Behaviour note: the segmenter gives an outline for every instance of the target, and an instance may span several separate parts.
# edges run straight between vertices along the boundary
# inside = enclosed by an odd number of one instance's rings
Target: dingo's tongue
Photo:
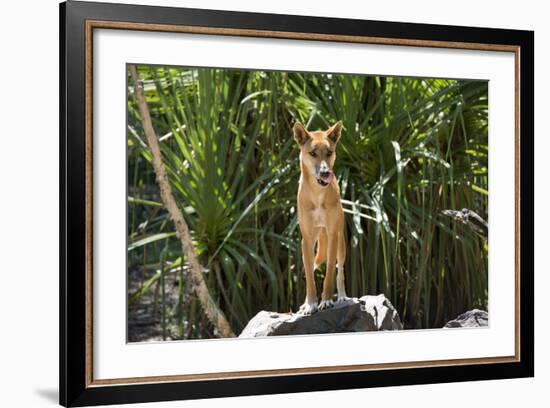
[[[330,171],[328,176],[327,176],[321,179],[325,182],[328,183],[330,183],[332,181],[334,174],[332,171]]]

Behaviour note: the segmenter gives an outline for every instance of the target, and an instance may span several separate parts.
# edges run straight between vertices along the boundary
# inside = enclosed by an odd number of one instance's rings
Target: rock
[[[360,298],[353,298],[346,302],[329,309],[317,312],[309,316],[290,313],[282,313],[266,311],[261,311],[252,318],[239,336],[241,338],[247,338],[284,335],[332,333],[373,331],[386,330],[400,330],[402,326],[399,315],[388,299],[382,294],[375,296],[364,296]]]
[[[462,314],[445,324],[444,328],[483,327],[488,326],[488,313],[485,311],[477,309],[473,309]]]

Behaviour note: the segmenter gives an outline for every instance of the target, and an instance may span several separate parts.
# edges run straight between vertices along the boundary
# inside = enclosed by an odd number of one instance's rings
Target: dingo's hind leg
[[[327,235],[326,228],[321,228],[318,238],[317,242],[317,246],[315,259],[314,266],[314,270],[318,268],[325,262],[327,255]]]

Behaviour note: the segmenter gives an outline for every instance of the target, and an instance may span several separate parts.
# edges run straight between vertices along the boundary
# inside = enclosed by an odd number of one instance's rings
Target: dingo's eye
[[[326,157],[330,157],[331,156],[333,152],[329,150],[328,150],[326,155],[328,156]]]
[[[314,151],[310,151],[309,154],[313,157],[317,157],[317,153]]]

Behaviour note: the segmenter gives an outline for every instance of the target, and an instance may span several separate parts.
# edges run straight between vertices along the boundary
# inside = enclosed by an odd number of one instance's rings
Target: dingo
[[[340,192],[333,170],[335,159],[335,150],[341,134],[342,124],[338,122],[325,131],[308,132],[301,123],[296,122],[293,128],[294,137],[300,146],[300,162],[301,174],[298,191],[297,200],[298,219],[302,237],[302,253],[306,279],[306,298],[304,303],[300,308],[299,313],[307,315],[333,306],[334,280],[334,272],[337,261],[338,266],[337,283],[337,295],[336,304],[350,299],[346,296],[344,280],[344,264],[346,255],[344,231],[344,214],[340,199]],[[326,271],[320,305],[318,303],[317,294],[314,278],[314,270],[323,264],[326,260]],[[317,252],[314,258],[315,244],[317,248]]]

